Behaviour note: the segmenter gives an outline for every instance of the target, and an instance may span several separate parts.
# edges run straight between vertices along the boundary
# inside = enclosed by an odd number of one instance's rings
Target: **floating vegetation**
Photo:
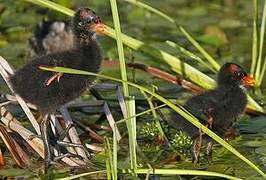
[[[192,141],[191,137],[184,132],[182,131],[178,131],[174,136],[170,142],[171,145],[173,150],[175,151],[179,154],[186,156],[186,157],[191,154],[191,151]]]

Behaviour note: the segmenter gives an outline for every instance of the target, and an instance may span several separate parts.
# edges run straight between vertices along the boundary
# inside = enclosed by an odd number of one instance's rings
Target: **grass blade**
[[[45,0],[23,0],[43,7],[45,7],[56,10],[56,11],[60,12],[69,16],[73,16],[74,15],[74,11],[73,11],[70,9],[55,3],[51,1]]]
[[[150,98],[145,92],[141,91],[141,92],[147,101],[150,107],[154,120],[159,132],[159,136],[161,137],[158,137],[162,140],[166,138],[165,134],[161,126],[161,124],[157,115],[156,110],[155,112],[155,107],[152,101],[152,95]]]
[[[129,104],[130,109],[129,114],[131,116],[128,116],[133,118],[131,118],[129,119],[127,125],[129,141],[130,159],[131,164],[130,167],[133,171],[133,175],[135,176],[135,174],[134,172],[137,168],[137,162],[136,145],[137,140],[136,133],[136,117],[134,117],[136,115],[135,108],[135,101],[134,97],[130,97]]]
[[[182,53],[192,59],[197,61],[197,62],[211,71],[215,73],[217,71],[208,63],[207,63],[200,58],[200,57],[193,53],[189,51],[184,48],[173,42],[168,40],[169,41],[166,41],[167,44],[172,47],[177,49]]]
[[[186,37],[195,48],[203,55],[213,68],[217,71],[220,69],[220,66],[212,56],[197,42],[184,28],[180,26],[180,30]]]
[[[256,64],[258,53],[258,25],[257,27],[258,19],[258,5],[257,0],[253,0],[253,33],[252,50],[252,56],[251,65],[250,74],[254,77],[255,70]]]
[[[255,73],[255,76],[254,77],[256,81],[256,86],[259,87],[261,83],[260,81],[259,83],[259,79],[262,79],[261,75],[263,74],[261,69],[262,61],[261,63],[262,59],[263,47],[265,31],[266,14],[266,1],[264,1],[264,4],[263,13],[261,25],[260,32],[260,36],[259,49],[259,53],[258,57],[257,62]]]
[[[135,118],[151,112],[151,111],[159,109],[166,106],[166,104],[162,104],[162,105],[152,108],[149,109],[139,113],[133,116],[131,116],[127,118],[122,119],[116,122],[116,124],[118,124],[126,121],[132,118]]]
[[[112,169],[113,173],[113,180],[117,180],[117,171],[118,173],[117,168],[117,163],[118,165],[117,160],[117,150],[118,152],[117,145],[117,137],[116,132],[117,131],[113,130],[113,156],[112,160],[114,161],[112,161],[113,167],[113,171]]]
[[[266,58],[265,56],[264,61],[261,73],[260,74],[259,80],[258,81],[258,85],[256,86],[260,86],[263,80],[265,74],[266,68]]]
[[[206,176],[217,177],[224,178],[232,180],[242,180],[239,178],[235,177],[219,173],[207,171],[195,170],[176,169],[148,169],[140,168],[135,172],[138,174],[149,174],[166,175],[189,175],[202,176]],[[126,170],[124,170],[124,172],[129,172]]]
[[[118,13],[116,0],[110,0],[112,13],[113,17],[113,20],[115,29],[115,33],[117,44],[118,53],[119,57],[120,67],[121,76],[122,80],[127,81],[127,79],[126,66],[124,56],[123,44],[121,38],[121,29],[120,24],[119,17]],[[123,86],[123,90],[125,97],[127,97],[129,96],[129,92],[127,84],[123,83],[122,82]]]
[[[99,170],[101,171],[88,172],[72,176],[69,177],[56,179],[57,180],[70,180],[80,178],[86,176],[98,174],[104,173],[105,175],[106,171],[104,170]]]
[[[108,161],[106,163],[110,162],[108,163],[110,164],[108,164],[106,169],[109,170],[109,167],[111,172],[112,178],[114,180],[115,180],[116,175],[114,174],[116,174],[116,170],[115,170],[113,158],[112,153],[111,146],[108,138],[105,138],[105,150],[107,151],[106,154],[108,154]],[[108,178],[110,178],[108,173],[107,176],[108,174]]]

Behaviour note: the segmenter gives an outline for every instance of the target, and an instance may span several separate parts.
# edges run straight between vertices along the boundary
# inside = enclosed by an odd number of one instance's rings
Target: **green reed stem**
[[[258,25],[257,27],[258,19],[258,5],[257,0],[253,0],[253,33],[252,50],[252,56],[251,65],[250,74],[254,77],[255,70],[257,62],[258,50]]]
[[[259,53],[258,57],[255,71],[255,75],[254,77],[256,81],[256,86],[259,87],[261,83],[262,82],[258,82],[264,77],[261,77],[262,73],[262,68],[261,70],[262,64],[262,59],[263,47],[265,31],[266,15],[266,1],[264,1],[263,15],[262,18],[260,32],[260,36],[259,49]]]

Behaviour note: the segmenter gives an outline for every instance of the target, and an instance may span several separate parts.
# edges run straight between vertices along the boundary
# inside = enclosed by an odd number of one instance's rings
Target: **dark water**
[[[168,0],[160,1],[146,0],[145,2],[174,18],[178,24],[184,26],[208,51],[221,65],[225,62],[232,61],[240,64],[248,70],[251,58],[252,34],[252,1],[242,1],[224,0],[226,1],[210,0],[206,1],[200,0]],[[69,18],[55,12],[32,5],[22,1],[16,1],[0,0],[0,55],[7,59],[10,64],[17,68],[26,62],[29,52],[27,41],[30,36],[36,24],[43,18],[56,17],[63,19]],[[194,51],[193,47],[189,44],[178,30],[174,26],[163,19],[145,10],[138,8],[127,3],[119,1],[122,29],[124,33],[151,44],[160,47],[169,52],[178,55],[176,50],[168,47],[164,41],[171,40],[188,49]],[[241,136],[230,142],[233,146],[265,171],[266,169],[266,117],[255,117],[243,116],[236,125],[237,130],[240,132]],[[214,151],[214,163],[210,165],[206,164],[202,164],[199,169],[209,170],[234,175],[238,177],[250,177],[254,178],[259,177],[256,172],[226,150],[217,145]],[[177,87],[164,82],[153,79],[149,76],[137,71],[136,77],[136,81],[145,86],[152,84],[158,87],[161,94],[186,99],[187,95]],[[83,1],[79,0],[74,2],[60,1],[69,7],[73,8],[81,6],[89,6],[97,12],[101,17],[104,23],[112,26],[112,19],[110,7],[107,1]],[[171,72],[168,66],[140,52],[133,51],[125,47],[126,60],[130,61],[133,56],[135,61],[156,66]],[[113,40],[107,37],[99,37],[105,57],[117,59],[116,44]],[[189,162],[184,161],[182,162],[174,162],[167,164],[159,164],[161,168],[193,168]],[[116,77],[119,71],[113,68],[103,67],[103,74],[107,74]],[[188,58],[183,58],[183,60],[207,73],[205,69]],[[0,93],[7,93],[8,91],[3,81],[0,81]],[[265,96],[263,93],[256,97],[261,103],[265,103]],[[129,79],[132,80],[132,73],[129,71]]]

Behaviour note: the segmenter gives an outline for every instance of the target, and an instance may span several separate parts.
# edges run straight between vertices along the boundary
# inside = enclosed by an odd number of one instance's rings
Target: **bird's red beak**
[[[103,33],[105,30],[104,24],[100,21],[96,23],[95,22],[92,26],[91,24],[91,29],[98,34],[103,34]]]
[[[241,84],[245,86],[254,86],[255,85],[255,81],[254,78],[249,75],[244,76],[241,80]]]

